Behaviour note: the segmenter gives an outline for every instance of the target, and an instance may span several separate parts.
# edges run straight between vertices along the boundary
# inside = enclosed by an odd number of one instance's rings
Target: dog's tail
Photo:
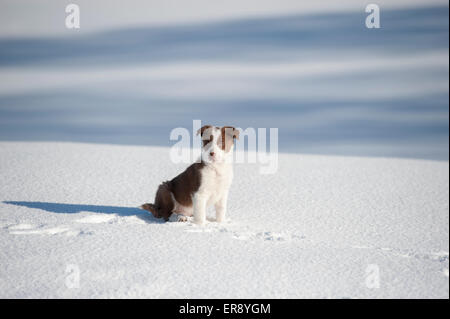
[[[158,211],[154,204],[148,203],[146,203],[140,206],[140,208],[144,210],[146,210],[150,212],[157,218],[158,218]]]

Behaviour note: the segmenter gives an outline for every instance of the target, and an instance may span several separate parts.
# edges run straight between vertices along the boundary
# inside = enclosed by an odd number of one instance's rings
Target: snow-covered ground
[[[37,143],[1,142],[0,150],[0,297],[38,297],[99,298],[103,297],[248,298],[310,298],[423,297],[449,298],[449,162],[435,161],[280,154],[278,173],[271,175],[259,175],[257,164],[235,164],[235,180],[230,193],[228,220],[225,224],[216,224],[212,215],[208,225],[201,227],[188,223],[163,223],[135,207],[152,199],[158,183],[175,175],[187,165],[173,165],[169,159],[169,149],[160,147],[122,146],[67,143]]]

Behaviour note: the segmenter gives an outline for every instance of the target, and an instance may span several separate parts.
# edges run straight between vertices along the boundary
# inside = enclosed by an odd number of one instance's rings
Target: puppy
[[[202,144],[201,161],[193,164],[180,174],[171,180],[162,183],[158,188],[153,205],[152,203],[142,204],[141,208],[151,212],[155,218],[162,218],[167,222],[172,214],[178,214],[178,221],[186,221],[187,217],[194,216],[194,222],[198,224],[204,224],[206,219],[206,210],[211,204],[215,206],[217,223],[225,220],[228,193],[232,182],[233,174],[232,166],[234,141],[239,138],[239,131],[233,127],[229,126],[219,127],[209,125],[205,125],[198,130],[197,135],[200,134],[202,139]]]

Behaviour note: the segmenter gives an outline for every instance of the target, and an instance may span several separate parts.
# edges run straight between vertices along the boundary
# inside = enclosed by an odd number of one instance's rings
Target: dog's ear
[[[200,135],[202,136],[204,131],[207,129],[213,127],[210,125],[205,125],[199,129],[196,134],[197,135],[201,134]]]
[[[223,132],[234,139],[239,139],[239,137],[240,131],[234,127],[230,126],[225,126],[223,127],[222,128]]]

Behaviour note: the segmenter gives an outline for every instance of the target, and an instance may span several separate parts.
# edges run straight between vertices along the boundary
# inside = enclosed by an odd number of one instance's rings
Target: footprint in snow
[[[89,215],[82,218],[78,219],[75,220],[76,223],[89,224],[99,224],[103,223],[116,224],[123,224],[121,223],[130,224],[136,224],[145,225],[146,223],[143,219],[136,216],[128,216],[122,217],[118,216],[115,214],[97,214],[93,215]]]
[[[188,223],[173,223],[173,225],[181,226],[186,225],[187,227],[186,232],[197,233],[209,233],[213,232],[228,233],[230,234],[232,238],[239,240],[261,240],[271,242],[285,242],[293,240],[300,240],[305,238],[305,236],[292,234],[285,232],[280,233],[268,231],[256,231],[247,226],[245,227],[236,225],[228,221],[224,224],[218,224],[214,222],[208,221],[206,225],[201,227],[196,225],[191,222],[190,218]]]
[[[75,220],[75,222],[80,223],[94,224],[110,222],[116,218],[116,216],[112,215],[114,216],[103,214],[105,215],[96,214],[98,215],[91,215]]]
[[[392,254],[398,257],[407,258],[413,258],[429,260],[437,261],[441,263],[449,262],[449,253],[444,251],[435,252],[427,253],[421,253],[410,250],[401,249],[385,247],[380,247],[358,246],[354,246],[351,248],[360,249],[369,249],[381,251]]]
[[[9,233],[12,235],[57,235],[74,236],[86,234],[90,234],[90,233],[78,230],[74,230],[69,227],[65,226],[47,227],[47,228],[43,225],[36,226],[29,224],[19,224],[13,225],[8,227]]]
[[[35,228],[35,226],[30,224],[22,223],[24,224],[11,225],[13,226],[6,227],[10,230],[27,230]]]
[[[265,232],[261,232],[256,234],[256,237],[263,240],[268,241],[280,242],[281,241],[289,241],[293,239],[303,239],[306,237],[302,235],[295,235],[287,233],[281,232],[283,233],[279,233],[267,231]]]

